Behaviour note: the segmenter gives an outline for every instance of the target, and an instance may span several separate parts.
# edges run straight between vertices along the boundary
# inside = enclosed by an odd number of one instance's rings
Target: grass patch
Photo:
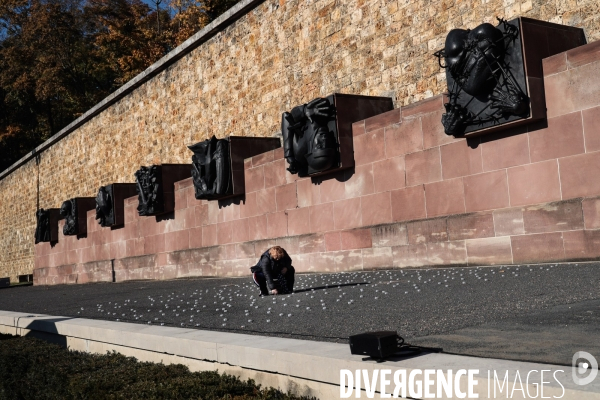
[[[134,357],[126,357],[116,352],[100,355],[69,351],[59,346],[35,339],[0,334],[0,399],[198,399],[228,399],[232,400],[261,399],[278,399],[285,400],[308,399],[287,394],[272,388],[262,388],[252,380],[244,382],[237,377],[225,374],[221,375],[214,371],[192,372],[184,365],[167,365],[144,362],[138,362]]]

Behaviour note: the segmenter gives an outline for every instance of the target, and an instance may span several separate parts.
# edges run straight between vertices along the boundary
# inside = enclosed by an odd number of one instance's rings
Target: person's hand
[[[282,267],[281,274],[285,275],[287,272],[287,267],[284,267],[283,269]]]
[[[273,289],[272,291],[271,289],[271,294],[276,295],[278,294],[278,290],[277,289]]]
[[[305,115],[311,123],[315,117],[321,118],[332,118],[335,114],[335,107],[330,103],[328,99],[322,98],[316,98],[307,104],[305,108]]]

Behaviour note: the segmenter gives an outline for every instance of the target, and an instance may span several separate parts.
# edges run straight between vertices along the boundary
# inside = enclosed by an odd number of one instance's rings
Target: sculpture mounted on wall
[[[294,107],[290,112],[283,112],[281,126],[283,138],[284,156],[289,165],[287,169],[291,174],[298,174],[302,176],[312,175],[339,166],[339,146],[336,127],[336,109],[332,95],[327,98],[317,98],[306,104]]]
[[[124,200],[130,197],[136,196],[136,183],[113,183],[99,188],[95,201],[96,218],[102,227],[110,227],[115,228],[124,225]]]
[[[281,147],[280,140],[275,138],[230,136],[223,139],[218,139],[214,136],[208,139],[188,147],[193,153],[191,173],[194,185],[196,199],[219,200],[230,197],[239,196],[245,194],[245,175],[244,160],[249,158]],[[165,181],[164,167],[163,163],[163,184]]]
[[[162,175],[160,166],[153,165],[149,167],[142,166],[139,170],[135,172],[136,182],[136,187],[138,195],[138,205],[137,209],[140,216],[154,215],[158,212],[162,212],[163,206],[162,190],[161,186],[162,182]]]
[[[50,237],[50,215],[49,210],[44,210],[43,208],[36,211],[36,216],[37,222],[35,234],[35,244],[42,242],[50,242],[51,238]]]
[[[65,219],[65,223],[63,227],[63,234],[66,236],[77,235],[78,231],[77,210],[77,203],[75,199],[70,199],[63,202],[60,209],[60,215]]]
[[[110,226],[114,224],[114,214],[113,203],[112,186],[110,185],[100,187],[96,199],[96,218],[99,222],[102,227]]]
[[[87,234],[87,212],[94,209],[96,206],[96,198],[90,197],[76,197],[63,202],[59,211],[60,216],[65,219],[65,223],[63,227],[63,234],[66,236],[82,236]]]
[[[495,27],[488,23],[481,24],[472,30],[453,29],[447,35],[444,49],[435,53],[441,67],[446,69],[449,102],[445,104],[446,113],[441,117],[446,135],[461,136],[466,133],[520,119],[530,117],[530,99],[527,93],[527,87],[521,43],[519,20],[507,21],[499,19],[499,25]]]
[[[192,157],[192,174],[195,190],[195,195],[196,199],[211,199],[221,197],[230,193],[232,188],[231,181],[230,159],[229,152],[229,141],[226,139],[217,139],[214,135],[211,138],[188,147],[194,154]]]
[[[42,242],[58,242],[58,227],[59,209],[54,208],[46,209],[41,208],[36,213],[36,222],[37,220],[35,235],[35,244]]]
[[[135,173],[136,183],[135,185],[138,196],[138,205],[137,210],[139,216],[149,216],[163,214],[173,212],[175,207],[175,182],[177,182],[191,177],[190,164],[159,164],[161,165],[142,166]]]

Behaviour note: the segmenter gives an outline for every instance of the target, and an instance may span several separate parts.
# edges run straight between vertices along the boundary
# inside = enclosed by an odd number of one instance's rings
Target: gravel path
[[[259,291],[249,278],[210,278],[76,285],[16,287],[0,291],[0,309],[5,310],[120,321],[277,336],[322,341],[346,342],[349,335],[374,330],[395,330],[412,344],[441,348],[446,352],[469,355],[543,362],[569,365],[574,351],[585,350],[600,357],[600,343],[597,339],[600,328],[600,264],[596,263],[561,264],[456,268],[439,268],[296,275],[296,293],[291,295],[259,297]]]

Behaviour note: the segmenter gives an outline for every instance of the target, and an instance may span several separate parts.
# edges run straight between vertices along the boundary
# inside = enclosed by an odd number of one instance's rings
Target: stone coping
[[[600,378],[583,387],[573,384],[571,367],[436,353],[428,353],[408,359],[393,359],[380,363],[370,360],[364,360],[362,356],[351,355],[347,344],[341,344],[262,336],[171,327],[155,326],[117,322],[4,311],[0,311],[0,331],[17,335],[26,335],[33,331],[41,333],[81,339],[151,352],[178,356],[182,359],[193,359],[298,378],[339,387],[341,368],[353,371],[360,369],[372,371],[376,369],[406,370],[408,375],[414,369],[456,370],[463,369],[478,369],[476,391],[480,398],[487,398],[488,384],[488,371],[496,371],[502,380],[507,371],[511,384],[518,371],[525,387],[525,378],[530,371],[551,370],[548,374],[550,383],[544,385],[544,395],[560,397],[563,389],[550,377],[555,376],[564,388],[564,399],[600,399]],[[529,384],[532,394],[536,387]]]
[[[66,136],[141,85],[164,70],[200,45],[216,35],[238,19],[263,2],[265,0],[242,0],[205,27],[193,35],[177,47],[129,81],[61,130],[5,170],[0,172],[0,180],[3,179],[28,161]]]

